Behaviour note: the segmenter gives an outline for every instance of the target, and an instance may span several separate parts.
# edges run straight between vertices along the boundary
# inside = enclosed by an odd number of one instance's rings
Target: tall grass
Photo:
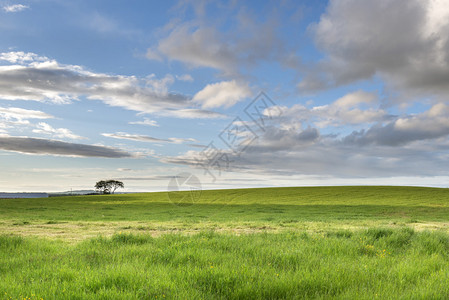
[[[417,232],[407,227],[399,229],[373,228],[362,231],[334,231],[312,234],[303,232],[273,233],[263,233],[243,235],[222,234],[207,232],[191,235],[168,234],[155,238],[148,235],[116,234],[109,238],[100,237],[73,244],[62,241],[44,240],[30,237],[0,236],[0,299],[203,299],[300,299],[305,298],[368,299],[448,299],[449,293],[449,235],[441,232]]]
[[[0,199],[0,299],[251,299],[449,299],[449,233],[445,233],[449,212],[449,189],[395,187],[324,187],[320,188],[282,188],[204,191],[200,200],[192,206],[174,206],[164,193],[68,197],[37,199]],[[411,228],[441,228],[431,232],[415,230]],[[179,231],[185,234],[166,234],[173,231]]]

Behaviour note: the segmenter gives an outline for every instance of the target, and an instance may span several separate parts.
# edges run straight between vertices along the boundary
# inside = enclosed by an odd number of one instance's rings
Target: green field
[[[312,187],[307,188],[277,188],[203,191],[199,200],[191,205],[174,205],[164,193],[61,197],[38,199],[0,199],[0,299],[216,299],[281,299],[304,298],[371,299],[449,299],[449,189],[399,187]]]

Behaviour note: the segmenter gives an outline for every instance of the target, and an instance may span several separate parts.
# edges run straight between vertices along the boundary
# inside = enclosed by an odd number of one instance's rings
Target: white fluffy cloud
[[[21,127],[25,127],[32,126],[29,120],[32,119],[50,119],[54,117],[50,115],[41,111],[25,109],[21,108],[13,107],[0,107],[0,133],[7,133],[6,129],[10,129],[12,128],[17,129]]]
[[[50,60],[48,58],[44,56],[40,56],[34,53],[30,53],[30,52],[26,53],[22,51],[19,51],[15,52],[8,52],[0,53],[0,61],[4,61],[15,64],[17,63],[22,64],[33,62],[41,62]]]
[[[363,91],[357,91],[348,94],[338,99],[334,102],[328,105],[316,107],[312,108],[312,113],[321,119],[316,124],[316,125],[323,128],[328,126],[339,125],[354,125],[367,123],[380,122],[387,116],[387,112],[379,107],[378,99],[376,94]],[[367,106],[364,108],[361,106]]]
[[[321,106],[316,106],[309,108],[300,104],[293,105],[292,107],[275,107],[282,112],[280,117],[277,119],[279,123],[278,126],[283,129],[302,129],[302,124],[307,123],[319,128],[323,128],[343,126],[360,125],[382,122],[392,117],[386,111],[381,109],[378,97],[376,93],[359,90],[354,92],[349,93],[329,104]],[[268,109],[275,109],[274,106]]]
[[[8,119],[6,120],[13,119],[19,120],[30,119],[49,119],[54,117],[50,115],[41,111],[32,110],[14,107],[0,107],[0,116],[4,119]]]
[[[69,129],[63,128],[54,128],[50,125],[44,122],[40,122],[36,125],[36,129],[31,130],[35,133],[49,135],[55,138],[77,139],[86,139],[83,137],[75,134],[71,131]]]
[[[200,91],[193,97],[193,101],[200,104],[203,108],[208,109],[221,107],[228,108],[234,105],[238,102],[246,98],[251,96],[251,91],[247,84],[241,84],[234,80],[230,81],[224,81],[208,85]]]
[[[21,4],[15,4],[13,5],[9,5],[3,6],[3,11],[11,13],[18,12],[22,11],[26,9],[29,9],[29,6]]]

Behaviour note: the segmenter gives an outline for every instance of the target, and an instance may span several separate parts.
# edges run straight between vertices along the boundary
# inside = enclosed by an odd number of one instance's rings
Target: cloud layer
[[[218,113],[197,108],[190,98],[184,95],[168,92],[168,86],[175,80],[172,75],[159,80],[151,76],[147,78],[138,78],[130,76],[111,75],[91,72],[82,67],[74,65],[63,65],[54,60],[39,56],[33,53],[16,52],[0,53],[0,60],[10,64],[0,66],[0,99],[9,100],[27,100],[65,104],[78,99],[83,96],[91,100],[99,100],[109,105],[145,113],[156,113],[166,116],[172,116],[180,118],[219,118],[224,116]]]
[[[406,176],[412,174],[416,176],[445,176],[449,174],[449,162],[447,152],[449,148],[449,107],[443,103],[436,104],[423,113],[396,115],[392,115],[379,108],[380,101],[375,93],[356,91],[346,95],[325,106],[308,107],[297,104],[290,107],[269,107],[263,114],[268,117],[270,109],[282,110],[282,114],[268,122],[262,130],[250,122],[243,122],[257,133],[257,137],[246,150],[238,154],[225,146],[220,150],[226,159],[215,160],[205,155],[205,148],[173,157],[163,157],[162,162],[193,166],[199,168],[206,167],[217,175],[223,170],[263,174],[332,176],[337,178]],[[354,131],[357,127],[362,129]]]

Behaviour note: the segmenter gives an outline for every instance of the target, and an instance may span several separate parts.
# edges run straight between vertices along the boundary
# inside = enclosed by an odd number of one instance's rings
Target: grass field
[[[0,299],[171,299],[258,299],[325,298],[360,299],[449,299],[449,189],[399,187],[313,187],[308,188],[280,188],[204,191],[196,204],[179,206],[173,205],[165,193],[65,197],[38,199],[0,199]]]

